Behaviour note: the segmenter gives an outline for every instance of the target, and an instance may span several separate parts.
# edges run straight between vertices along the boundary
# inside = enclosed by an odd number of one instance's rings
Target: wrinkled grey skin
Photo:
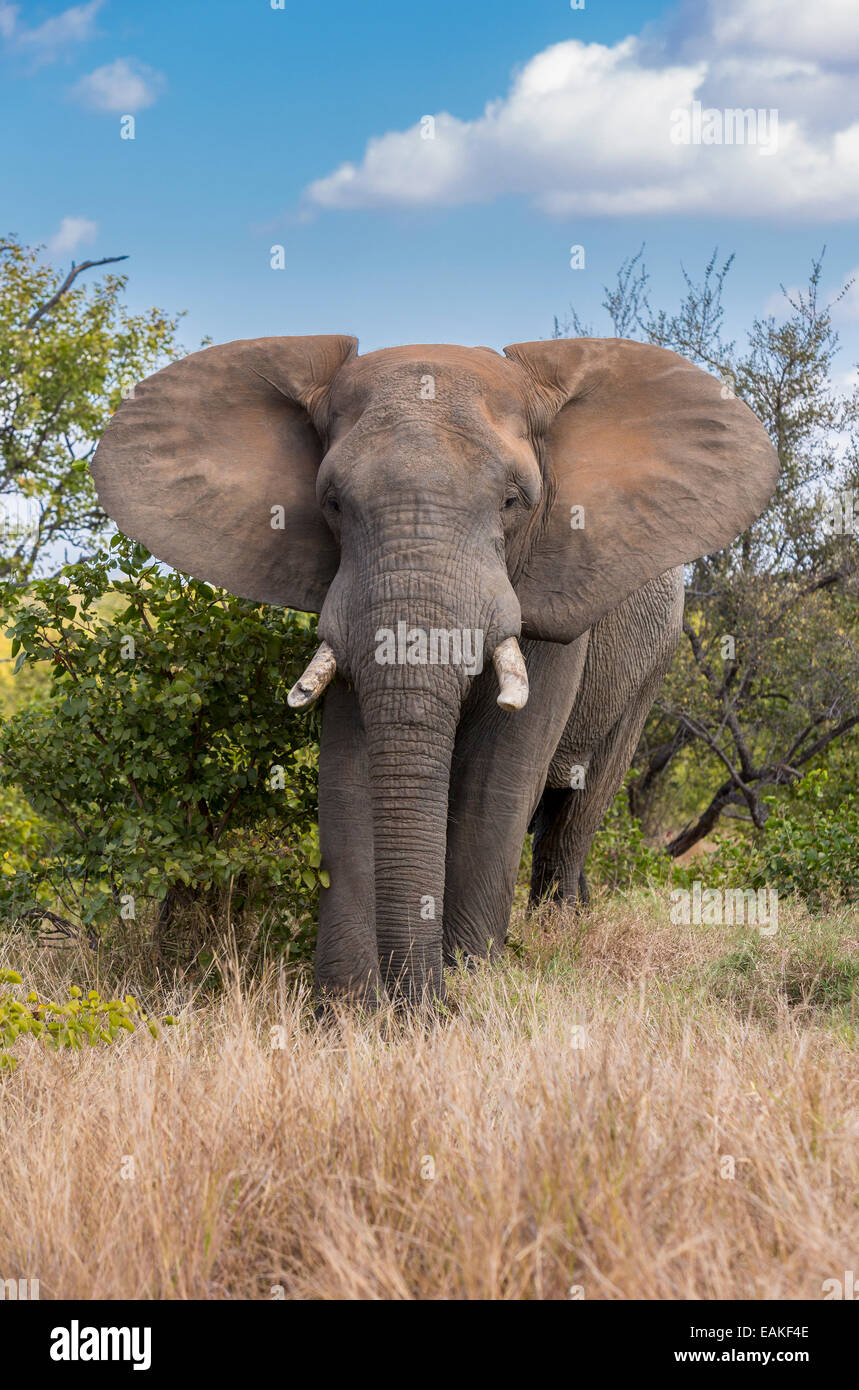
[[[394,729],[388,774],[391,791],[373,821],[366,813],[373,800],[366,733],[355,692],[339,677],[325,696],[320,777],[320,827],[324,865],[331,871],[331,887],[320,899],[316,978],[320,991],[339,993],[367,980],[371,994],[381,986],[376,931],[388,911],[397,923],[404,898],[413,905],[413,923],[426,957],[426,978],[441,991],[441,958],[480,957],[504,945],[524,838],[536,811],[531,897],[576,900],[590,843],[627,770],[647,716],[680,635],[683,609],[682,569],[674,569],[645,586],[570,645],[522,641],[532,691],[525,710],[511,715],[497,708],[497,684],[491,667],[475,679],[457,719],[456,695],[449,710],[439,701],[430,714],[434,722],[412,721],[408,689],[389,695],[384,727]],[[419,896],[434,891],[445,906],[434,923],[420,922]],[[393,846],[388,862],[375,865],[373,832]],[[444,865],[437,863],[438,822],[447,816]],[[417,763],[426,781],[426,795],[416,799],[414,770],[407,760]],[[584,787],[571,789],[571,769],[585,767]]]
[[[522,343],[504,352],[443,346],[401,347],[358,357],[353,338],[252,339],[199,352],[146,380],[113,419],[92,465],[102,502],[121,527],[169,563],[253,599],[320,611],[319,632],[336,655],[337,675],[324,697],[319,806],[323,860],[331,886],[321,893],[316,971],[317,993],[373,1001],[389,992],[412,1001],[443,992],[442,962],[498,951],[505,939],[523,839],[534,820],[534,895],[576,899],[590,842],[624,774],[682,628],[682,563],[727,543],[760,513],[776,482],[775,455],[758,420],[739,401],[722,399],[719,383],[669,352],[620,340]],[[379,664],[377,634],[404,621],[410,629],[482,632],[485,669],[475,677],[456,664]],[[507,638],[521,638],[531,696],[517,713],[500,709],[491,653]],[[283,502],[285,531],[270,529],[270,505]],[[582,504],[585,527],[573,530],[570,511]],[[570,787],[573,767],[585,768],[584,787]]]

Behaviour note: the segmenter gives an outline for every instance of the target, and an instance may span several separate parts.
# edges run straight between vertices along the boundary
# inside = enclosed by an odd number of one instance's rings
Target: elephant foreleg
[[[460,726],[454,758],[449,806],[447,879],[444,916],[444,952],[447,963],[459,957],[482,957],[504,945],[524,838],[531,815],[547,777],[551,757],[566,726],[584,664],[588,641],[586,636],[569,645],[523,642],[532,694],[525,708],[514,714],[501,712],[496,702],[497,687],[490,671],[481,680]]]

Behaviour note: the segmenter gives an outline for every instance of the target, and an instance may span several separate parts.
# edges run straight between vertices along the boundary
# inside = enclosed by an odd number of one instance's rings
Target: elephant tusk
[[[336,660],[333,649],[324,641],[319,647],[299,680],[290,691],[287,698],[289,706],[302,709],[312,703],[325,689],[336,674]]]
[[[493,654],[493,660],[500,687],[497,703],[501,708],[511,712],[521,710],[527,702],[529,694],[529,685],[526,665],[516,638],[512,636],[499,643]]]

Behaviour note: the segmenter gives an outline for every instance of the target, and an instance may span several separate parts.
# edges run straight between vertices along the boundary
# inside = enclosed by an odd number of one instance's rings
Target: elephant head
[[[719,382],[670,351],[625,340],[548,340],[494,350],[436,345],[392,348],[360,356],[350,336],[251,339],[201,350],[146,379],[113,417],[92,467],[103,507],[122,529],[167,563],[249,599],[320,613],[321,649],[289,697],[295,706],[315,698],[336,672],[354,687],[366,735],[376,879],[376,933],[382,976],[412,996],[440,988],[442,923],[419,912],[427,898],[443,903],[448,796],[453,745],[464,699],[484,659],[495,664],[503,718],[515,719],[529,692],[518,636],[568,644],[650,578],[725,545],[762,511],[775,485],[777,458],[761,425],[746,405],[721,391]]]

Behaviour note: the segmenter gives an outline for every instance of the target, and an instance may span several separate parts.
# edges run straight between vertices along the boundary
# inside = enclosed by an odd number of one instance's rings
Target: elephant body
[[[319,612],[320,651],[288,698],[298,708],[324,692],[320,762],[320,837],[331,886],[321,894],[316,970],[318,994],[414,1000],[443,993],[442,961],[485,956],[504,943],[524,835],[534,826],[533,897],[577,897],[591,840],[626,771],[682,627],[682,564],[725,544],[760,514],[776,482],[777,460],[761,424],[721,384],[670,351],[621,340],[547,341],[493,350],[433,345],[390,349],[358,357],[354,338],[257,339],[204,350],[164,369],[138,387],[111,422],[92,465],[104,510],[162,560],[251,599]]]
[[[681,630],[683,603],[682,569],[675,569],[642,587],[570,645],[523,642],[531,689],[528,705],[515,719],[498,717],[491,680],[478,691],[475,711],[465,710],[457,737],[449,814],[444,949],[449,960],[458,952],[480,956],[504,944],[525,833],[533,820],[534,844],[531,886],[532,903],[547,897],[577,900],[591,841],[628,769],[647,716],[669,664]]]

